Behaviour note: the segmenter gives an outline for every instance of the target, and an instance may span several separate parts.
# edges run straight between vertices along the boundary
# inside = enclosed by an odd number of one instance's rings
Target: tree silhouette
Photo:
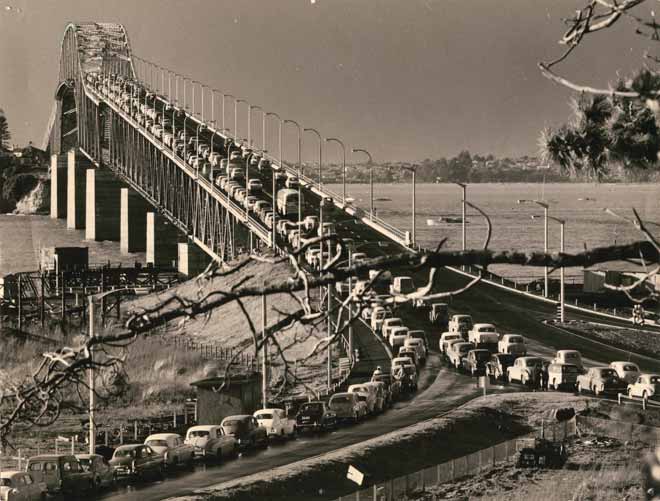
[[[11,136],[7,120],[3,110],[0,108],[0,150],[6,151],[9,145],[9,140],[10,142]]]

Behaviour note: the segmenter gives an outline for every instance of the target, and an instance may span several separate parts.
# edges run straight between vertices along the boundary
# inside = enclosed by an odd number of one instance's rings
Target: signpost
[[[364,474],[361,472],[356,468],[351,465],[349,465],[347,474],[347,478],[352,481],[361,486],[364,480]]]

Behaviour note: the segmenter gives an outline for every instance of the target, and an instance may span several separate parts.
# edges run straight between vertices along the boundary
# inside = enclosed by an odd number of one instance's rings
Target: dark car
[[[155,478],[162,478],[164,473],[164,460],[163,456],[159,455],[148,446],[143,444],[131,444],[118,447],[115,451],[112,458],[109,463],[114,469],[117,478],[130,478],[138,480],[143,480],[150,477]]]
[[[401,391],[401,382],[390,374],[383,373],[381,374],[375,374],[372,376],[371,381],[376,382],[384,382],[388,389],[387,393],[389,400],[390,405],[393,401],[397,401],[400,395]]]
[[[116,482],[116,476],[113,468],[103,456],[98,454],[77,454],[76,456],[80,462],[82,468],[92,474],[95,488],[111,486]]]
[[[506,380],[507,368],[513,365],[517,355],[513,354],[497,353],[491,355],[489,360],[486,364],[486,375],[490,377],[493,380]]]
[[[266,447],[268,444],[267,429],[259,425],[257,419],[252,415],[234,415],[224,418],[221,423],[221,426],[226,435],[232,436],[236,439],[239,449],[248,449],[258,447]]]
[[[36,483],[43,482],[46,486],[48,494],[56,493],[78,493],[88,491],[94,489],[94,480],[91,473],[85,470],[75,456],[63,454],[50,454],[48,455],[40,455],[29,458],[28,462],[27,471]]]
[[[488,363],[492,353],[487,349],[475,349],[469,351],[466,357],[461,360],[463,370],[469,373],[473,376],[481,374],[485,374],[487,361]]]
[[[303,404],[300,408],[296,416],[296,428],[298,431],[315,430],[326,430],[335,428],[337,425],[337,418],[335,413],[328,408],[325,402],[319,401],[314,401]]]

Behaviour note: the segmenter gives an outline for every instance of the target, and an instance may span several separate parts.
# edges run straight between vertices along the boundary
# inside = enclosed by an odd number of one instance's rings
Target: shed
[[[41,249],[40,264],[41,271],[54,271],[58,272],[85,269],[87,269],[89,264],[89,255],[87,247],[50,247]]]
[[[261,407],[261,373],[252,373],[251,374],[233,375],[225,382],[225,377],[213,377],[191,383],[197,390],[197,419],[199,424],[219,424],[225,416],[240,414],[251,414]]]

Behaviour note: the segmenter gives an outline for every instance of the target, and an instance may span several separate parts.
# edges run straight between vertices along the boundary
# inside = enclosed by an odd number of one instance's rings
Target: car
[[[417,351],[418,358],[422,364],[426,361],[427,353],[425,338],[418,337],[420,334],[424,336],[424,331],[416,330],[412,330],[414,331],[409,331],[407,339],[404,342],[404,347],[408,348],[411,347]]]
[[[394,277],[393,281],[390,287],[390,295],[403,295],[412,293],[416,290],[414,282],[412,278],[408,276],[398,276]]]
[[[448,356],[448,349],[450,341],[463,341],[464,339],[460,332],[443,332],[440,337],[439,344],[439,350],[444,356]]]
[[[47,454],[29,457],[26,472],[30,474],[33,480],[38,483],[43,483],[48,494],[56,494],[60,493],[75,494],[90,491],[94,489],[94,480],[91,473],[83,469],[79,461],[74,455],[66,454]]]
[[[370,321],[370,325],[372,330],[376,332],[380,332],[384,321],[387,318],[391,318],[392,314],[391,310],[381,306],[375,306],[371,314]]]
[[[548,367],[548,388],[557,390],[565,388],[573,390],[576,386],[577,379],[580,373],[579,369],[575,364],[559,363],[551,363]]]
[[[391,366],[391,370],[392,374],[396,374],[397,372],[401,372],[403,368],[408,367],[413,367],[416,372],[416,367],[414,361],[409,357],[396,357],[392,359]]]
[[[298,179],[295,177],[288,175],[287,176],[285,182],[285,187],[289,189],[297,189],[299,185]]]
[[[609,367],[591,367],[584,374],[580,374],[577,378],[576,385],[576,389],[579,394],[586,390],[592,392],[596,395],[607,394],[627,393],[628,385],[624,380],[620,378],[615,370]]]
[[[487,323],[476,323],[468,333],[468,341],[474,344],[478,348],[484,348],[489,350],[494,353],[498,351],[498,347],[499,335],[494,325]]]
[[[399,349],[404,345],[405,341],[408,336],[409,329],[404,326],[396,326],[389,329],[388,342],[390,345],[394,354],[398,353]]]
[[[518,381],[524,385],[531,383],[534,376],[533,371],[537,370],[537,367],[541,368],[543,363],[543,359],[539,357],[525,356],[525,357],[517,357],[513,365],[507,368],[507,381],[511,382]]]
[[[3,501],[42,501],[46,499],[46,486],[44,482],[39,482],[35,481],[31,474],[23,471],[4,470],[0,472],[0,499]]]
[[[267,429],[261,426],[253,415],[232,415],[224,418],[220,424],[225,434],[235,437],[239,449],[250,449],[258,447],[266,447],[268,443]]]
[[[254,212],[258,215],[256,216],[262,217],[265,212],[268,211],[272,211],[272,206],[268,202],[261,200],[256,202],[254,208]]]
[[[474,349],[469,351],[465,357],[461,361],[463,370],[473,376],[487,373],[486,372],[486,363],[490,360],[491,352],[486,349]]]
[[[632,362],[622,361],[614,361],[609,364],[611,368],[615,370],[621,379],[625,380],[628,384],[632,384],[636,382],[641,372],[638,365]]]
[[[398,352],[396,356],[403,357],[407,357],[411,358],[416,366],[419,366],[421,362],[418,357],[418,354],[416,349],[412,347],[401,347]]]
[[[146,438],[144,443],[150,447],[155,452],[163,457],[163,462],[166,468],[175,467],[181,465],[192,465],[194,457],[194,451],[193,446],[187,444],[181,436],[175,433],[160,433],[150,435]]]
[[[448,331],[453,332],[460,332],[466,334],[471,330],[473,325],[473,321],[471,315],[463,314],[457,314],[452,316],[448,324]]]
[[[245,179],[245,175],[243,169],[239,167],[233,167],[229,172],[229,176],[230,180],[232,180],[241,181]]]
[[[263,157],[258,161],[257,168],[260,172],[264,172],[265,171],[271,167],[271,161]]]
[[[520,356],[525,356],[527,353],[524,337],[518,334],[503,334],[500,338],[497,345],[497,349],[499,353],[507,353],[516,354]]]
[[[284,409],[278,408],[268,408],[255,411],[253,415],[260,426],[265,428],[269,439],[274,438],[278,438],[282,439],[287,437],[291,437],[295,435],[295,422],[293,419],[289,419]]]
[[[486,364],[486,374],[490,379],[494,381],[506,379],[507,372],[507,368],[513,365],[517,356],[513,354],[497,353],[491,355],[489,360]]]
[[[429,318],[429,322],[435,326],[442,327],[446,327],[448,323],[449,319],[448,312],[448,305],[445,303],[433,303],[430,305]]]
[[[302,404],[296,416],[296,430],[302,432],[311,430],[316,431],[322,431],[336,428],[337,424],[337,417],[334,411],[330,410],[325,402],[321,401],[313,401]]]
[[[131,478],[139,480],[143,480],[150,477],[155,478],[162,478],[164,474],[163,456],[157,453],[147,445],[141,444],[128,444],[119,446],[114,452],[113,456],[109,463],[114,469],[117,478]]]
[[[629,397],[638,397],[647,400],[660,400],[660,374],[640,374],[635,382],[627,386],[627,393]]]
[[[357,422],[366,417],[368,412],[366,400],[366,396],[362,399],[360,399],[360,395],[355,392],[340,392],[332,395],[328,403],[328,408],[335,413],[338,421],[348,421]]]
[[[357,394],[360,400],[366,403],[367,410],[367,414],[374,414],[382,410],[378,408],[378,402],[377,395],[374,389],[370,387],[365,384],[353,384],[347,388],[348,393],[353,393]]]
[[[228,177],[224,175],[220,175],[215,178],[214,184],[218,187],[223,190],[225,190],[227,182],[228,182]]]
[[[387,403],[386,390],[385,386],[382,383],[369,381],[361,384],[367,387],[370,392],[372,392],[375,396],[376,401],[375,406],[375,412],[380,413],[384,411]]]
[[[449,363],[456,369],[460,369],[462,366],[462,359],[467,356],[468,352],[476,348],[473,343],[467,342],[457,342],[452,344],[450,349],[448,351],[448,355]]]
[[[260,193],[263,191],[263,187],[262,182],[258,179],[254,178],[250,178],[248,182],[247,187],[249,193]]]
[[[371,381],[376,382],[381,382],[387,386],[387,391],[390,404],[397,400],[401,392],[401,382],[390,374],[384,373],[378,374],[373,374],[371,380]]]
[[[398,374],[401,384],[401,391],[403,392],[410,393],[418,390],[418,375],[415,366],[411,364],[402,366]]]
[[[310,215],[305,217],[303,221],[304,228],[308,231],[313,231],[317,229],[319,224],[319,218],[316,216]]]
[[[220,425],[197,425],[188,429],[186,434],[185,443],[193,447],[193,453],[195,457],[210,458],[218,460],[235,455],[237,451],[237,441],[235,437],[226,434]]]
[[[567,363],[575,365],[582,371],[584,371],[584,368],[580,352],[576,350],[558,350],[553,360],[554,363]]]
[[[383,320],[381,329],[381,333],[384,338],[389,340],[390,332],[394,327],[399,327],[403,326],[403,322],[401,318],[397,317],[393,317],[391,318],[387,318]]]
[[[264,223],[268,229],[272,229],[273,228],[274,214],[271,210],[265,214],[265,215],[263,219]]]
[[[243,204],[246,209],[250,211],[254,211],[255,205],[259,200],[256,196],[250,195],[244,199]]]
[[[76,454],[75,457],[79,460],[80,464],[84,470],[92,474],[94,489],[113,486],[116,482],[116,476],[114,470],[105,457],[99,454]]]

